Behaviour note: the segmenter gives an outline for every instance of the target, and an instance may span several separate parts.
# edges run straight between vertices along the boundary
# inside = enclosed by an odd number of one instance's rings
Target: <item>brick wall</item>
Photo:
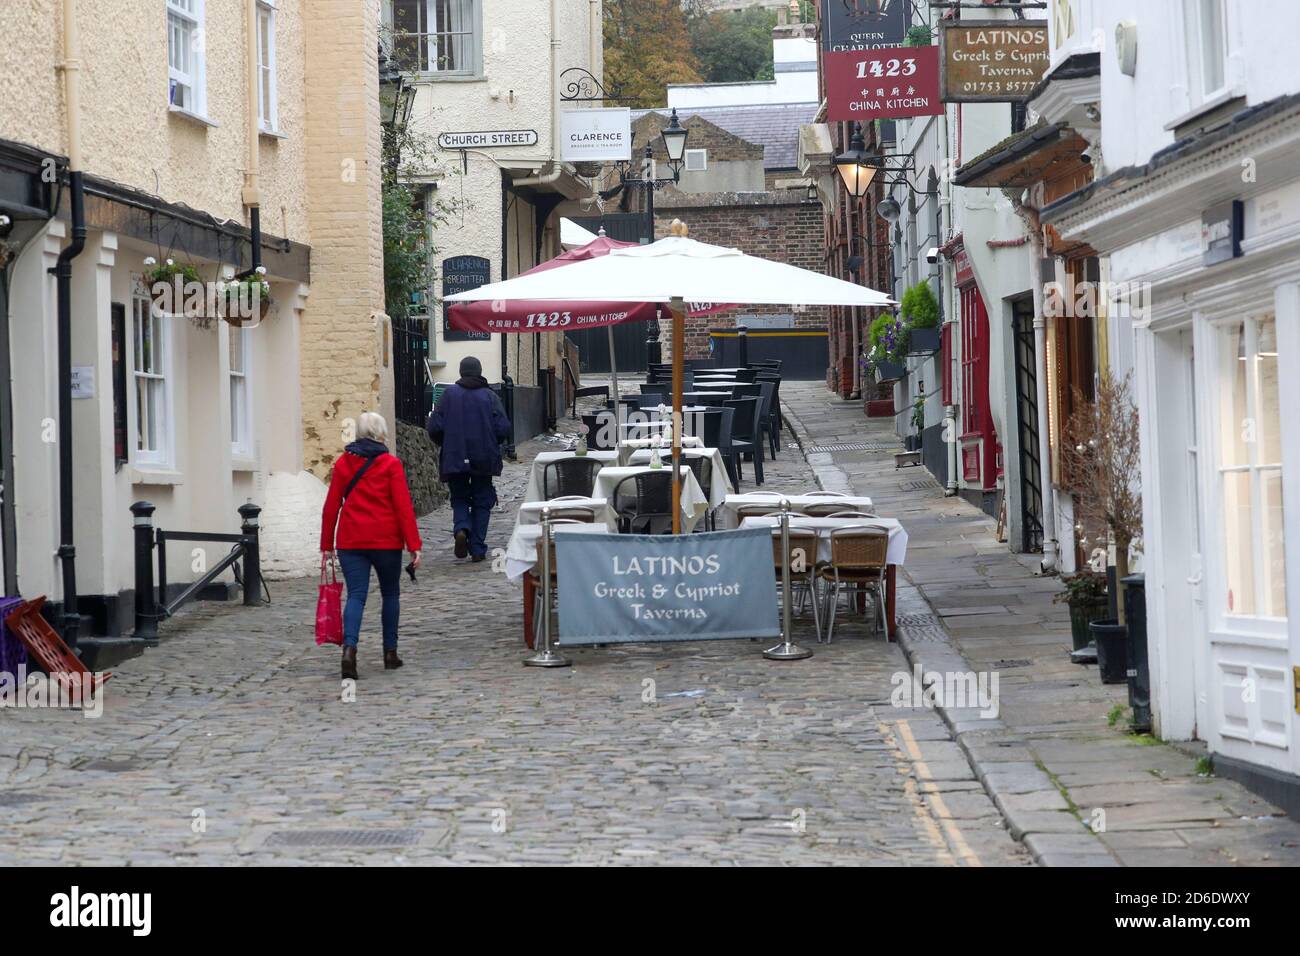
[[[381,130],[378,107],[377,36],[378,12],[376,0],[314,0],[306,25],[307,210],[312,250],[310,293],[301,323],[301,387],[305,468],[324,479],[345,443],[346,422],[366,410],[383,411],[392,426],[391,343],[384,306],[381,196]]]
[[[689,236],[700,241],[737,248],[746,253],[823,273],[824,231],[821,204],[808,199],[802,189],[760,193],[668,194],[656,198],[656,238],[667,236],[673,219],[679,218],[689,226]],[[733,326],[737,315],[791,314],[791,305],[755,306],[687,320],[685,358],[701,358],[709,356],[709,328]],[[828,311],[825,307],[808,307],[795,314],[795,327],[826,327]],[[669,330],[665,322],[663,355],[666,361],[671,354]]]

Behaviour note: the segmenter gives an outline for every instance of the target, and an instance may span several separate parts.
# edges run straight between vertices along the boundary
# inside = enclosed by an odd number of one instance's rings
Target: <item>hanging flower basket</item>
[[[930,354],[940,351],[940,328],[917,328],[913,327],[909,331],[907,348],[908,354],[915,355]]]
[[[188,318],[198,326],[207,329],[217,316],[215,305],[208,293],[208,288],[195,266],[191,264],[178,264],[168,257],[161,266],[153,257],[144,259],[145,270],[140,279],[152,301],[154,308],[163,313]]]
[[[247,278],[230,280],[222,284],[220,291],[223,319],[232,326],[242,326],[250,321],[256,315],[259,322],[269,314],[272,304],[270,285],[263,277],[265,271],[264,267],[259,267],[258,274]]]

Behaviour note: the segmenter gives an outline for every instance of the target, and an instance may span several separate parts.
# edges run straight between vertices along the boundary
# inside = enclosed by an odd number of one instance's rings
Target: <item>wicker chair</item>
[[[863,525],[833,529],[830,536],[831,560],[818,569],[819,577],[828,584],[826,599],[828,606],[824,616],[827,621],[826,643],[832,641],[838,599],[842,588],[851,593],[871,593],[874,597],[874,604],[878,622],[888,640],[888,620],[885,612],[888,533],[884,528]]]
[[[594,487],[594,477],[601,464],[597,460],[584,456],[575,456],[550,461],[544,466],[542,474],[543,498],[550,499],[561,496],[574,497],[590,497]]]
[[[549,499],[551,519],[553,523],[558,521],[566,523],[576,522],[583,523],[595,523],[595,508],[588,504],[573,505],[568,502],[584,502],[589,496],[570,495]]]
[[[781,587],[783,566],[789,566],[792,593],[797,590],[799,599],[798,610],[802,610],[804,599],[809,598],[813,608],[814,624],[817,641],[821,642],[821,616],[817,594],[818,548],[818,538],[815,532],[791,529],[788,534],[788,549],[783,556],[780,527],[773,529],[772,546],[777,585]],[[783,595],[782,600],[788,599]]]

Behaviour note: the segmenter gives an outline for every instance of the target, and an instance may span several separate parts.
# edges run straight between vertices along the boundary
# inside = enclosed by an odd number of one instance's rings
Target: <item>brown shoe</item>
[[[469,554],[468,535],[466,531],[462,529],[455,532],[454,539],[454,553],[456,558],[461,559],[466,558]]]
[[[393,670],[403,666],[403,662],[398,655],[395,649],[390,650],[386,649],[384,652],[384,668],[387,670]]]
[[[357,666],[357,648],[354,646],[344,646],[342,653],[342,679],[350,679],[354,680],[358,679]]]

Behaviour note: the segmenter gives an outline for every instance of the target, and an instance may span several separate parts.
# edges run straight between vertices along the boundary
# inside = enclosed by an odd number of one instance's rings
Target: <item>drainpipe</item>
[[[244,184],[241,197],[243,204],[249,208],[250,239],[251,243],[250,266],[245,275],[253,275],[261,265],[260,184],[260,132],[258,116],[259,103],[258,92],[258,63],[257,59],[258,15],[257,0],[247,0],[248,26],[246,53],[247,155]]]
[[[80,620],[77,606],[74,531],[72,404],[71,389],[71,290],[72,262],[84,249],[87,232],[85,221],[80,120],[80,45],[74,0],[63,0],[64,37],[64,74],[68,140],[70,200],[72,240],[60,253],[55,267],[57,302],[57,337],[59,505],[60,544],[57,552],[62,570],[62,635],[67,646],[76,650]]]
[[[938,201],[941,234],[938,238],[941,245],[953,235],[952,210],[952,171],[955,167],[948,137],[947,106],[938,117],[938,131],[942,145],[943,174],[940,178]],[[944,407],[945,418],[951,423],[945,430],[947,434],[948,463],[945,496],[955,496],[958,492],[958,469],[959,465],[958,444],[957,404]],[[940,278],[940,294],[951,296],[951,301],[947,305],[945,319],[954,324],[960,315],[958,292],[955,282],[944,284]],[[947,356],[949,382],[960,383],[960,377],[955,374],[956,350],[950,350],[953,354]],[[960,336],[949,332],[949,342],[960,342]],[[940,277],[944,268],[948,266],[940,266]]]

